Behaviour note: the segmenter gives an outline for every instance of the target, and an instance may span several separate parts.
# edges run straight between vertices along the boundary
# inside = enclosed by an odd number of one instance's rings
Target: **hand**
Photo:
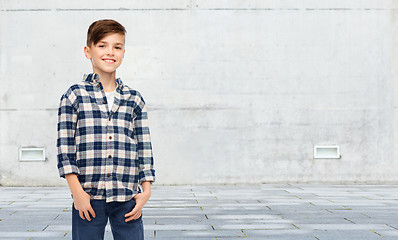
[[[77,211],[78,209],[80,217],[84,220],[84,219],[88,219],[86,220],[91,221],[90,214],[89,214],[90,212],[94,219],[96,216],[94,211],[90,203],[91,196],[84,191],[82,191],[77,194],[73,195],[74,206]]]
[[[142,214],[142,210],[144,206],[149,199],[150,197],[150,193],[144,192],[143,192],[134,196],[134,198],[136,202],[136,204],[132,211],[128,212],[130,213],[125,214],[126,220],[125,218],[125,222],[138,219],[141,215]]]

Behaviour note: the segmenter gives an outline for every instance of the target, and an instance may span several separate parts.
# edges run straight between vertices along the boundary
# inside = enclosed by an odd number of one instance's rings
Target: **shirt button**
[[[111,158],[111,155],[109,155],[108,158]]]
[[[109,136],[109,139],[112,139],[112,136]]]
[[[105,104],[106,103],[104,99],[102,103]]]
[[[107,175],[108,179],[110,177],[110,173],[108,173]]]

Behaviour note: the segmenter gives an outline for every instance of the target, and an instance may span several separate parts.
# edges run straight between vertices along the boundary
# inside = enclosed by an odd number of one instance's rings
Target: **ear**
[[[87,59],[91,59],[90,48],[87,46],[85,46],[84,49],[84,53]]]

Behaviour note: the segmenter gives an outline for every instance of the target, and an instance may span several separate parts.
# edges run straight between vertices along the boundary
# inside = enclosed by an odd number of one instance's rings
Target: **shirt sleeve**
[[[72,93],[67,98],[67,94],[63,94],[60,101],[58,112],[58,116],[57,133],[58,131],[57,146],[58,153],[57,155],[59,175],[65,179],[65,175],[73,173],[79,174],[79,170],[76,163],[76,153],[75,134],[77,122],[77,111],[74,107],[71,100],[69,98],[73,98],[76,96]]]
[[[134,129],[135,135],[137,142],[137,148],[139,164],[139,183],[146,181],[155,182],[155,171],[153,165],[153,159],[152,146],[150,137],[150,133],[148,123],[148,118],[147,109],[144,100],[140,97],[139,97],[137,109],[134,120]]]

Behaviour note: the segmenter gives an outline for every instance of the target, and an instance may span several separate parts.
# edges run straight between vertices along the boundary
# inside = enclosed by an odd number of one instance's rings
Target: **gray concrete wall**
[[[56,166],[56,134],[57,110],[60,96],[72,84],[81,80],[83,74],[91,71],[90,62],[82,55],[87,28],[95,20],[109,18],[117,19],[128,29],[126,57],[117,73],[124,82],[142,93],[148,104],[158,184],[291,182],[387,182],[398,181],[398,127],[397,107],[398,53],[398,2],[385,0],[363,1],[295,1],[262,0],[240,1],[184,0],[176,1],[109,1],[102,3],[95,1],[0,1],[0,185],[62,185],[66,182],[59,178]],[[46,162],[19,162],[17,149],[28,146],[46,147]],[[313,159],[313,145],[338,145],[341,149],[341,159]]]

